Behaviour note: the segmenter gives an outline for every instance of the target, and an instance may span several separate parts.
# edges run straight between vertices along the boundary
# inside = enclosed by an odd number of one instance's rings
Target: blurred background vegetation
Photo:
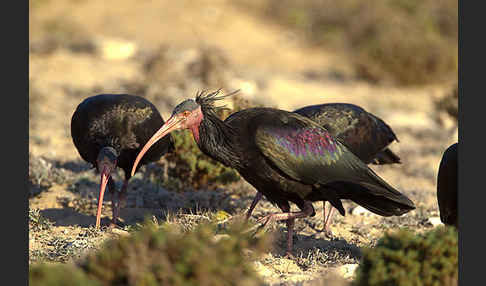
[[[457,75],[458,57],[458,6],[457,1],[438,0],[373,0],[369,1],[351,0],[336,1],[328,0],[308,0],[302,1],[282,0],[247,1],[243,0],[237,2],[265,19],[290,27],[302,38],[310,44],[344,54],[352,63],[359,77],[372,82],[390,81],[400,85],[416,85],[434,83],[453,78]]]

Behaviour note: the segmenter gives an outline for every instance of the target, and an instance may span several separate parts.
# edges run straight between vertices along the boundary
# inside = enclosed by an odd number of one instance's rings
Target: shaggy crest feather
[[[227,105],[220,106],[216,106],[214,105],[216,101],[221,100],[237,93],[240,91],[239,89],[232,92],[228,94],[218,96],[222,89],[220,88],[214,92],[208,93],[204,89],[203,91],[197,92],[195,100],[201,107],[203,109],[207,112],[217,113],[215,112],[225,110],[229,110],[229,108],[225,106]]]

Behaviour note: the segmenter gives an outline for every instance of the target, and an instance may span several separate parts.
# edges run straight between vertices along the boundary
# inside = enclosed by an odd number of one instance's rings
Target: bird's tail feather
[[[401,215],[415,209],[414,203],[407,197],[390,186],[380,179],[385,185],[381,185],[364,182],[360,182],[359,185],[368,191],[356,190],[354,192],[350,192],[350,199],[356,203],[377,214],[384,216]],[[357,188],[356,184],[353,188]]]
[[[375,158],[373,159],[371,163],[376,165],[391,164],[398,163],[396,164],[401,164],[400,157],[392,152],[388,147],[377,154]]]
[[[392,199],[384,196],[380,196],[374,195],[368,193],[364,195],[362,193],[358,196],[351,196],[349,199],[361,206],[376,214],[383,216],[387,216],[400,215],[404,214],[416,208],[410,205],[410,203],[406,202],[405,203],[399,202],[395,199]],[[407,197],[403,196],[404,200],[409,200]]]
[[[354,182],[356,183],[343,182],[344,186],[339,187],[338,196],[344,199],[348,199],[379,215],[384,216],[401,215],[415,209],[414,203],[407,197],[393,188],[376,175],[371,169],[369,174],[373,182],[366,181]]]

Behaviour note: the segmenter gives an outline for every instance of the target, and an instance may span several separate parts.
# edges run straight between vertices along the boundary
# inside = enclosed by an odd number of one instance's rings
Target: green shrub
[[[29,273],[29,285],[34,286],[63,286],[67,285],[78,286],[97,286],[102,284],[90,278],[80,269],[72,265],[62,264],[48,264],[42,263],[40,264],[35,264],[30,266]]]
[[[262,13],[265,18],[278,22],[294,30],[311,44],[339,52],[344,51],[343,55],[350,60],[358,76],[374,82],[388,81],[403,85],[411,85],[433,83],[446,79],[457,77],[458,55],[458,1],[412,0],[345,0],[341,1],[323,0],[294,1],[290,0],[267,0],[265,1],[238,1],[242,5],[248,7],[254,11]]]
[[[419,236],[407,230],[401,230],[397,232],[385,234],[383,238],[378,241],[377,245],[373,248],[363,249],[363,257],[357,272],[355,284],[360,286],[369,285],[377,286],[380,285],[394,285],[398,286],[413,285],[429,285],[446,286],[457,285],[458,273],[458,233],[453,227],[439,227]]]
[[[261,253],[268,243],[265,239],[252,240],[241,234],[241,227],[230,228],[228,235],[219,240],[215,240],[216,225],[199,225],[194,230],[183,233],[174,229],[170,225],[166,225],[162,228],[158,228],[153,224],[148,224],[131,236],[109,241],[99,252],[87,256],[79,265],[92,278],[96,278],[105,285],[230,285],[261,285],[261,281],[251,264],[243,255],[243,250],[252,246],[256,253]]]
[[[236,170],[225,166],[202,153],[194,140],[190,131],[186,130],[172,133],[173,135],[175,150],[172,154],[166,154],[167,161],[174,163],[172,168],[169,169],[169,176],[173,178],[179,178],[175,183],[173,179],[166,183],[166,187],[170,189],[177,188],[180,186],[190,186],[196,189],[203,187],[211,188],[215,187],[219,184],[227,184],[238,181],[240,178]]]

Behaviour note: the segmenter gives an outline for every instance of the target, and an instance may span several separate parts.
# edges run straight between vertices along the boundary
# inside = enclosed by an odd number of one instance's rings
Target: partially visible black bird
[[[325,104],[312,105],[297,109],[294,112],[309,118],[316,122],[323,127],[335,138],[339,140],[353,153],[366,164],[388,164],[401,163],[399,157],[387,147],[394,141],[400,142],[391,128],[391,127],[378,117],[356,105],[347,103],[329,103]],[[331,207],[326,217],[326,203],[324,200],[323,205],[323,211],[324,225],[323,229],[329,237],[332,234],[329,228],[335,209]],[[253,210],[258,202],[262,197],[261,193],[257,193],[247,213],[246,218],[248,220]]]
[[[96,222],[96,228],[99,228],[102,204],[106,185],[112,194],[113,217],[111,226],[116,226],[120,205],[125,199],[128,181],[132,175],[130,171],[137,155],[143,146],[164,122],[156,107],[148,100],[139,96],[124,94],[100,94],[85,99],[77,107],[72,117],[71,124],[71,134],[74,144],[82,158],[93,165],[101,174],[101,182]],[[171,152],[174,148],[172,137],[168,135],[155,145],[140,164],[144,164],[159,160],[164,153]],[[116,190],[114,181],[111,176],[111,172],[117,167],[123,168],[125,175],[125,179],[119,194],[118,203],[115,197]]]
[[[324,104],[307,106],[293,111],[309,118],[325,128],[336,138],[340,140],[359,158],[367,164],[377,164],[375,165],[401,163],[399,157],[387,147],[394,141],[400,142],[391,128],[391,127],[378,117],[371,113],[356,105],[347,103],[330,103]]]
[[[457,191],[458,186],[457,183],[457,174],[458,170],[457,165],[458,155],[457,151],[458,143],[454,143],[446,149],[443,155],[439,166],[437,182],[437,197],[440,214],[440,218],[443,223],[448,225],[452,225],[458,228],[457,197],[458,196]]]
[[[219,90],[209,94],[199,93],[194,100],[190,99],[184,101],[175,107],[171,116],[146,144],[135,161],[132,173],[147,150],[160,139],[175,130],[190,129],[197,144],[203,153],[224,164],[237,170],[241,176],[284,212],[267,215],[259,220],[265,225],[271,221],[286,220],[288,229],[288,238],[287,253],[291,255],[294,221],[296,219],[315,215],[312,201],[329,201],[343,216],[345,212],[340,199],[349,199],[377,214],[384,216],[401,215],[415,208],[414,203],[380,178],[341,143],[332,137],[327,130],[315,122],[296,113],[270,108],[251,108],[242,110],[232,114],[223,121],[217,117],[214,102],[225,97],[218,96]],[[289,202],[295,203],[302,211],[290,212]]]

